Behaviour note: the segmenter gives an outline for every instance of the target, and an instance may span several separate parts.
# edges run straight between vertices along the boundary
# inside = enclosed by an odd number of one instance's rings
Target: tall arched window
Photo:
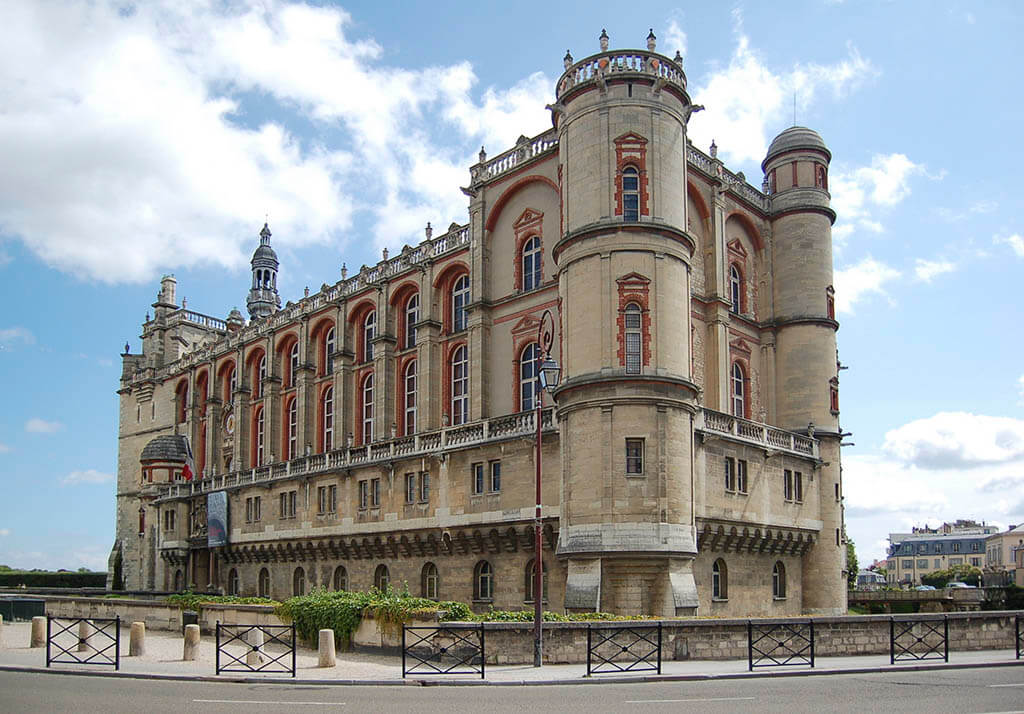
[[[632,302],[626,305],[624,313],[625,339],[625,370],[627,374],[640,374],[642,359],[642,334],[641,330],[642,320],[642,315],[640,306]]]
[[[745,416],[745,374],[739,362],[733,362],[731,381],[732,382],[731,395],[731,406],[733,415],[741,418]]]
[[[299,347],[298,342],[292,345],[289,357],[289,364],[288,385],[293,388],[297,383],[297,377],[299,365]]]
[[[405,349],[410,349],[416,346],[416,324],[419,320],[419,296],[417,292],[411,296],[406,302],[404,315],[405,325],[405,332],[403,345]]]
[[[263,384],[267,374],[266,355],[261,355],[255,366],[253,393],[253,399],[260,399],[263,395]]]
[[[228,575],[227,587],[228,595],[240,595],[240,582],[238,572],[236,568],[231,568]]]
[[[453,351],[451,361],[451,425],[465,424],[468,420],[468,368],[467,349],[465,345],[461,345]]]
[[[326,331],[324,339],[324,367],[322,371],[325,375],[333,373],[333,356],[336,348],[335,333],[335,328],[331,327]]]
[[[435,564],[428,562],[423,567],[421,573],[421,596],[430,599],[438,599],[439,586],[438,588],[439,581],[438,571]]]
[[[389,574],[389,570],[387,566],[383,564],[377,566],[374,576],[374,586],[379,590],[384,590],[388,588],[390,578]]]
[[[254,453],[253,466],[256,467],[263,465],[265,453],[265,413],[263,408],[259,407],[256,411],[253,428],[254,432],[253,439],[253,449]]]
[[[478,562],[474,569],[474,576],[473,599],[485,601],[493,599],[493,569],[491,565],[488,561],[484,560]]]
[[[369,444],[373,439],[374,413],[374,376],[372,372],[364,378],[361,390],[361,414],[362,436],[362,444]]]
[[[305,594],[306,584],[306,579],[304,569],[300,566],[295,569],[293,576],[293,596],[300,596]]]
[[[370,362],[373,358],[373,347],[372,342],[376,335],[376,311],[372,310],[364,317],[363,326],[363,362]]]
[[[639,219],[639,176],[636,168],[631,166],[625,168],[622,172],[622,192],[623,220],[627,222],[637,222]]]
[[[718,600],[723,600],[728,599],[728,574],[727,567],[723,559],[720,558],[714,561],[712,568],[712,598]]]
[[[452,289],[452,332],[458,332],[466,329],[467,325],[467,316],[466,309],[469,303],[470,289],[470,284],[468,275],[461,275],[454,283]]]
[[[180,568],[175,571],[173,588],[175,592],[182,592],[184,588],[184,577],[183,572]]]
[[[181,381],[176,389],[175,402],[177,423],[184,423],[186,419],[188,402],[188,385],[186,381]]]
[[[781,561],[777,561],[774,566],[772,576],[772,589],[774,598],[786,598],[786,577],[785,566]]]
[[[347,571],[344,566],[339,565],[335,570],[333,576],[333,589],[336,591],[344,591],[348,589],[348,580]]]
[[[323,430],[322,437],[323,451],[328,452],[332,450],[334,445],[334,411],[333,388],[329,387],[324,391],[322,401],[322,420]]]
[[[414,434],[416,430],[417,410],[417,360],[411,360],[405,367],[403,375],[403,419],[404,435],[410,435]]]
[[[522,249],[522,291],[534,290],[540,286],[542,279],[542,263],[541,242],[539,236],[534,236],[525,242]]]
[[[297,398],[292,398],[288,404],[286,415],[286,440],[285,449],[286,459],[290,460],[297,456]]]
[[[731,311],[739,315],[742,311],[742,279],[740,271],[736,265],[730,265],[730,289]]]
[[[259,573],[258,578],[258,588],[257,592],[259,597],[269,598],[271,594],[271,584],[269,572],[267,568],[262,568]]]
[[[525,602],[534,602],[535,559],[531,559],[527,565],[525,573],[525,585],[524,589],[525,595]],[[548,572],[547,563],[542,561],[542,602],[548,601]]]
[[[224,373],[224,403],[232,403],[233,395],[237,388],[236,371],[234,366],[232,363]]]
[[[537,361],[539,350],[537,343],[531,343],[524,348],[520,355],[519,380],[520,411],[526,411],[535,409],[537,405],[535,401],[537,393]]]

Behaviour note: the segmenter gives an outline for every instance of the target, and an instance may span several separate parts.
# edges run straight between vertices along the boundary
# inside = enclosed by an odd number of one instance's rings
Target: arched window
[[[622,172],[622,194],[623,220],[626,222],[637,222],[639,219],[639,176],[636,168],[631,166],[625,168]]]
[[[534,602],[535,559],[531,559],[527,565],[525,573],[525,585],[524,589],[525,595],[525,602]],[[547,602],[548,598],[548,572],[547,563],[542,561],[542,602]]]
[[[364,378],[360,394],[361,422],[362,430],[361,434],[362,440],[362,444],[369,444],[373,439],[374,411],[374,374],[371,372]]]
[[[326,331],[324,339],[324,363],[322,371],[323,374],[329,374],[333,373],[333,356],[336,348],[335,333],[335,329],[333,326]]]
[[[417,405],[417,360],[411,360],[405,367],[403,375],[403,419],[404,435],[411,435],[415,433],[416,429]]]
[[[176,409],[177,423],[183,423],[186,421],[188,401],[188,385],[186,381],[181,381],[176,390]]]
[[[740,271],[736,265],[730,265],[730,289],[731,311],[737,314],[741,314],[742,310],[742,279]]]
[[[327,452],[332,450],[334,445],[333,434],[334,436],[334,410],[333,387],[329,387],[324,391],[322,399],[322,437],[323,451]]]
[[[519,382],[520,411],[527,411],[537,408],[535,400],[537,393],[537,363],[539,352],[539,346],[535,343],[531,343],[522,350],[520,357]]]
[[[461,345],[453,351],[451,359],[451,425],[465,424],[468,420],[468,389],[469,385],[468,370],[467,349],[465,345]]]
[[[299,365],[299,346],[297,341],[291,348],[289,360],[289,366],[288,385],[293,388],[296,384]]]
[[[415,347],[416,339],[416,324],[419,320],[419,296],[417,292],[411,296],[406,302],[404,315],[405,327],[404,341],[403,345],[406,350]]]
[[[287,411],[286,450],[285,448],[286,458],[289,460],[294,458],[298,455],[297,450],[297,398],[292,398],[288,404]]]
[[[733,362],[731,381],[732,382],[731,397],[731,407],[733,415],[741,418],[745,416],[745,374],[739,362]]]
[[[724,600],[728,599],[728,576],[727,567],[723,559],[719,558],[713,563],[712,570],[712,598],[716,600]]]
[[[260,399],[263,395],[263,383],[267,376],[267,370],[266,355],[261,355],[255,366],[253,393],[253,399]]]
[[[371,310],[364,319],[363,324],[363,362],[368,362],[373,360],[373,347],[372,342],[376,335],[376,310]]]
[[[182,592],[184,588],[184,577],[182,569],[176,569],[174,577],[174,583],[173,588],[175,592]]]
[[[305,594],[306,584],[306,578],[304,570],[301,566],[295,569],[293,576],[293,596],[300,596]]]
[[[534,236],[525,242],[522,249],[522,291],[534,290],[540,286],[542,279],[542,263],[541,242],[539,236]]]
[[[263,465],[265,453],[265,429],[264,408],[257,408],[253,426],[253,453],[254,457],[252,466],[257,467]]]
[[[333,589],[336,591],[344,591],[348,589],[348,577],[346,567],[339,565],[335,570],[333,576]]]
[[[625,339],[625,373],[630,374],[640,374],[642,359],[642,335],[641,331],[642,315],[640,306],[632,302],[626,305],[624,313]]]
[[[786,598],[786,577],[785,566],[781,561],[777,561],[774,566],[772,576],[772,587],[773,597],[779,599]]]
[[[423,567],[421,573],[421,596],[430,599],[437,599],[439,589],[438,585],[439,581],[438,572],[436,565],[428,561]]]
[[[458,332],[466,329],[467,325],[467,315],[466,310],[469,302],[470,290],[470,284],[468,275],[461,275],[454,283],[452,289],[452,332]]]
[[[491,565],[488,561],[484,560],[478,562],[474,569],[473,599],[480,601],[488,601],[493,599],[493,569]]]
[[[224,403],[232,403],[233,395],[237,388],[236,370],[233,364],[231,364],[224,373]]]
[[[377,566],[374,576],[374,587],[382,591],[387,589],[389,584],[389,570],[387,566],[383,564]]]
[[[257,591],[259,597],[269,598],[271,594],[271,584],[269,572],[267,568],[262,568],[259,573],[258,578],[258,587]]]
[[[236,568],[231,568],[228,575],[227,590],[229,595],[239,595],[240,591],[240,582],[238,572]]]

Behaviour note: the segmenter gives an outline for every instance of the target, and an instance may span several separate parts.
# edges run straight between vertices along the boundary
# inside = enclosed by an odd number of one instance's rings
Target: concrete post
[[[200,639],[200,629],[198,624],[190,624],[185,627],[183,654],[183,661],[194,661],[197,659]]]
[[[263,645],[264,641],[263,630],[258,628],[253,628],[248,633],[247,638],[250,648],[246,655],[246,664],[252,667],[258,667],[265,661],[259,650]]]
[[[0,648],[4,647],[3,646],[3,618],[1,614],[0,616]]]
[[[89,649],[88,641],[93,629],[90,623],[86,620],[80,620],[78,628],[78,642],[77,651],[84,652]]]
[[[46,646],[46,637],[47,621],[45,616],[37,616],[32,618],[30,645],[33,648]]]
[[[321,629],[319,632],[319,658],[318,667],[325,668],[336,666],[335,634],[332,629]]]
[[[129,656],[142,656],[145,652],[145,635],[146,631],[144,622],[132,622],[130,629]]]

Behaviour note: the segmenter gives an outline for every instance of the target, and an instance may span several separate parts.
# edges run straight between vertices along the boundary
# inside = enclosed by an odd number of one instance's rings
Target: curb
[[[665,682],[704,681],[823,676],[974,669],[979,668],[1024,666],[1024,660],[997,660],[988,662],[919,664],[819,669],[806,669],[778,671],[647,675],[632,677],[614,676],[610,677],[536,680],[490,680],[482,679],[462,680],[440,679],[330,679],[275,677],[250,677],[203,675],[184,675],[59,669],[0,664],[0,672],[8,672],[171,681],[188,681],[251,684],[284,684],[330,686],[546,686],[621,684]]]

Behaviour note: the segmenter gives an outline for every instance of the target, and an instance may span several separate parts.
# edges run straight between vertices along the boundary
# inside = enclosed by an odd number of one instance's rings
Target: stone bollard
[[[45,647],[47,637],[46,633],[47,629],[47,620],[45,616],[36,616],[32,618],[31,629],[30,647],[34,648],[39,647]]]
[[[0,648],[4,647],[3,646],[3,618],[1,614],[0,616]]]
[[[78,628],[78,642],[77,651],[82,652],[89,650],[88,640],[91,633],[91,628],[90,623],[86,620],[80,620]]]
[[[246,655],[246,664],[252,667],[258,667],[264,663],[264,659],[259,650],[264,644],[264,634],[262,629],[254,628],[247,633],[247,640],[250,647]]]
[[[332,629],[321,629],[319,632],[319,660],[318,667],[324,668],[336,666],[335,634]]]
[[[185,627],[183,654],[183,661],[194,661],[197,659],[200,639],[200,628],[198,624],[190,624]]]
[[[144,622],[132,622],[130,628],[129,656],[141,656],[145,654],[145,637],[146,631]]]

